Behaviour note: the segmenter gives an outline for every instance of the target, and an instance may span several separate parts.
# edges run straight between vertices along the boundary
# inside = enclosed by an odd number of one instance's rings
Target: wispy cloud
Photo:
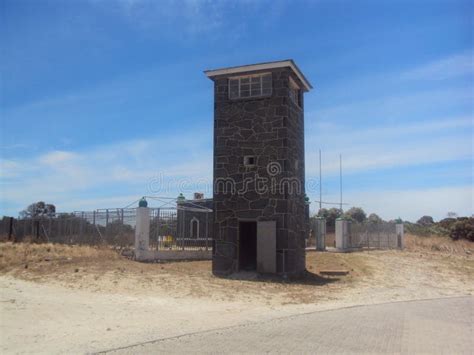
[[[374,92],[371,99],[359,100],[338,105],[333,105],[325,107],[309,112],[306,116],[312,121],[335,122],[346,122],[352,125],[376,122],[388,123],[393,122],[404,122],[410,119],[417,121],[428,115],[427,120],[437,111],[450,110],[454,108],[472,105],[474,98],[474,93],[469,85],[460,87],[433,89],[418,91],[406,91],[402,94],[396,95],[381,96]]]
[[[406,71],[399,76],[403,80],[442,80],[463,77],[469,77],[474,75],[473,52],[466,52],[468,53],[457,54],[450,57],[428,63],[416,68]]]
[[[41,154],[35,153],[26,158],[11,156],[0,161],[2,212],[12,214],[35,200],[46,200],[57,204],[60,210],[94,209],[100,207],[122,206],[137,197],[148,193],[150,183],[161,177],[160,184],[167,185],[171,195],[187,184],[194,184],[212,179],[212,130],[187,125],[187,131],[167,132],[155,137],[125,140],[78,149],[47,147]],[[366,100],[342,101],[306,114],[306,172],[308,178],[318,174],[317,149],[323,148],[323,166],[325,177],[339,173],[338,154],[343,153],[344,174],[356,174],[368,176],[375,171],[379,172],[385,169],[472,159],[472,140],[473,118],[470,114],[442,117],[441,109],[471,105],[474,96],[467,86],[416,91],[410,91],[397,95],[374,95]],[[152,93],[150,101],[156,102],[156,97],[168,97],[156,93],[154,77],[147,72],[124,78],[118,78],[116,82],[96,87],[92,90],[28,104],[5,111],[10,121],[21,121],[23,117],[56,117],[58,123],[65,114],[70,121],[89,120],[88,124],[97,125],[97,120],[103,113],[118,112],[117,103],[125,100],[133,88]],[[466,198],[469,192],[466,188],[446,188],[414,190],[407,193],[382,191],[362,193],[348,191],[346,197],[349,202],[354,201],[390,218],[396,217],[399,213],[375,199],[383,193],[399,209],[409,203],[409,196],[419,198],[420,203],[402,211],[415,215],[429,204],[424,202],[436,203],[434,196],[438,193],[449,201],[449,193],[456,194],[443,208],[466,212]],[[441,61],[408,71],[402,75],[407,80],[421,80],[425,77],[431,77],[436,70],[450,72],[452,77],[472,72],[465,62],[466,56]],[[140,102],[140,107],[146,107],[145,115],[151,116],[149,102]],[[183,124],[185,120],[174,111],[172,119]],[[160,127],[162,132],[168,128],[165,120]],[[141,6],[139,1],[129,6]],[[76,130],[85,130],[80,126],[75,126]],[[442,210],[432,210],[441,215]],[[91,110],[97,104],[99,109]]]
[[[0,189],[3,209],[8,208],[9,213],[15,213],[12,209],[17,209],[36,200],[46,200],[57,204],[59,210],[71,205],[71,198],[79,194],[79,198],[75,200],[77,207],[86,205],[90,208],[98,208],[86,203],[81,200],[110,199],[109,194],[120,196],[122,191],[136,191],[137,196],[149,194],[151,184],[159,178],[160,189],[161,194],[174,194],[180,184],[201,181],[210,181],[212,174],[212,152],[206,135],[193,133],[188,135],[181,133],[179,146],[174,138],[163,136],[151,138],[125,141],[93,147],[80,151],[63,151],[55,150],[27,159],[2,160],[2,172]],[[155,182],[154,189],[158,188]]]
[[[338,174],[339,170],[338,153],[344,154],[344,173],[366,172],[373,169],[381,170],[388,168],[446,162],[473,158],[472,145],[472,132],[473,122],[472,117],[463,117],[452,117],[440,120],[373,127],[362,127],[356,128],[342,124],[314,124],[308,127],[306,141],[307,153],[306,157],[307,165],[306,174],[315,176],[319,171],[316,162],[318,161],[317,150],[321,147],[325,152],[325,161],[323,167],[325,174],[331,175]]]
[[[78,155],[74,153],[70,152],[62,151],[53,151],[39,157],[39,162],[45,165],[52,167],[59,167],[74,161],[74,160],[78,159]]]
[[[178,34],[184,37],[194,38],[201,35],[220,37],[219,29],[226,28],[226,36],[235,37],[234,29],[238,28],[242,32],[244,21],[234,21],[241,14],[249,16],[257,9],[265,5],[262,1],[240,1],[236,2],[220,0],[183,0],[179,1],[169,0],[154,1],[150,0],[118,0],[114,1],[92,1],[93,6],[111,9],[118,15],[124,18],[128,24],[144,32],[152,31],[154,35],[163,36],[172,35],[175,39]],[[230,27],[230,19],[235,22]]]

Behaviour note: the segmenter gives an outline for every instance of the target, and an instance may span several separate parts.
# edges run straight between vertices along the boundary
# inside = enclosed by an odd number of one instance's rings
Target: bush
[[[406,231],[414,235],[423,236],[430,236],[435,235],[444,236],[448,236],[454,240],[465,239],[474,242],[474,217],[461,217],[457,218],[446,218],[437,223],[429,225],[425,225],[417,223],[415,224],[407,222],[404,223]]]
[[[450,230],[450,237],[454,240],[462,239],[466,239],[474,243],[474,217],[469,218],[463,217],[465,218],[458,218],[458,220],[451,225]]]
[[[379,224],[383,222],[382,218],[381,218],[376,214],[375,213],[371,213],[367,218],[369,222],[375,224]]]
[[[341,217],[341,212],[339,209],[335,208],[327,209],[323,208],[318,211],[317,217],[324,217],[326,220],[327,225],[330,229],[335,227],[335,220],[340,217]]]
[[[423,226],[427,226],[435,224],[434,223],[434,221],[432,217],[430,216],[422,216],[417,222],[417,224],[419,224]]]
[[[445,236],[445,237],[449,236],[449,229],[444,228],[440,225],[438,223],[431,225],[426,225],[416,224],[408,222],[404,222],[404,224],[406,231],[407,232],[414,235],[423,236],[430,236],[434,235]]]
[[[446,218],[438,222],[438,223],[441,227],[446,229],[450,229],[451,227],[457,220],[456,218]]]
[[[343,216],[353,221],[360,223],[364,222],[366,219],[366,214],[364,210],[362,208],[358,207],[351,207]]]

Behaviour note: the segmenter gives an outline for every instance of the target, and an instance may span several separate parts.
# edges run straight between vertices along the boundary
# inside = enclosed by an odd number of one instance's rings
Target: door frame
[[[240,236],[241,236],[240,232],[240,228],[241,222],[255,222],[257,225],[256,238],[258,238],[257,231],[258,233],[258,220],[255,218],[238,218],[238,222],[237,235],[238,236],[237,241],[238,248],[237,249],[237,271],[241,271],[240,260],[240,247],[241,243]],[[256,257],[258,260],[257,249],[256,251]]]

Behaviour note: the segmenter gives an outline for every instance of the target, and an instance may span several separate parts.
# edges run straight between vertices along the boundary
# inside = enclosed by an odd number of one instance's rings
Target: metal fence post
[[[40,239],[40,221],[38,220],[36,221],[35,222],[35,232],[34,232],[37,243]]]
[[[8,241],[11,241],[13,233],[13,217],[10,217],[9,220],[9,228],[8,237]]]
[[[208,232],[209,216],[209,212],[206,211],[205,214],[206,212],[206,220],[205,237],[206,237],[205,244],[205,249],[207,252],[208,248],[208,241],[209,237]]]
[[[185,222],[186,224],[185,215],[185,210],[182,211],[183,216],[182,231],[182,250],[184,250],[185,238]]]
[[[31,221],[31,234],[30,234],[33,239],[34,236],[34,222],[35,224],[34,216],[32,216]]]
[[[108,224],[109,218],[109,212],[107,208],[106,210],[106,216],[105,231],[104,230],[105,239],[107,239]]]
[[[161,245],[160,238],[162,238],[161,235],[161,211],[158,207],[157,212],[157,250],[159,250]]]
[[[120,224],[120,228],[119,235],[122,235],[123,234],[124,224],[124,214],[123,207],[120,212],[120,219],[121,223]]]
[[[62,241],[63,241],[62,231],[61,229],[62,223],[62,219],[59,215],[58,218],[57,223],[58,235],[58,239]]]
[[[81,216],[79,228],[79,239],[80,243],[83,243],[83,230],[84,224],[83,226],[84,218],[84,212],[81,212]]]
[[[49,238],[52,238],[52,217],[48,217],[48,232]]]

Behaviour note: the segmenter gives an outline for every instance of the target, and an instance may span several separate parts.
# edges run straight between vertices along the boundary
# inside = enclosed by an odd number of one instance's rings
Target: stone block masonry
[[[241,222],[251,222],[276,221],[276,248],[274,252],[277,274],[296,275],[305,271],[305,241],[308,231],[305,200],[304,131],[304,112],[303,89],[306,85],[292,67],[283,65],[254,71],[246,71],[246,67],[236,73],[217,75],[207,74],[215,82],[214,97],[214,228],[213,232],[215,247],[213,255],[213,273],[220,275],[226,275],[240,270],[240,254],[247,252],[241,249]],[[257,97],[229,99],[229,80],[248,75],[255,75],[271,73],[272,90],[270,95]],[[291,96],[292,83],[296,83],[296,95]]]

